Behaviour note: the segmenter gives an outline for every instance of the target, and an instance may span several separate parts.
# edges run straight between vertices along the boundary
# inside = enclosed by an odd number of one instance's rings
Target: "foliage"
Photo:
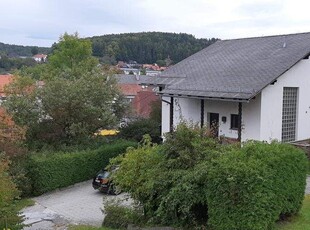
[[[276,226],[276,229],[279,230],[304,230],[309,228],[310,224],[310,195],[306,195],[304,201],[303,200],[303,205],[299,214],[299,215],[292,217],[285,221],[279,221]]]
[[[113,164],[119,164],[120,168],[115,174],[115,182],[125,191],[130,193],[130,195],[142,205],[144,209],[144,214],[149,221],[158,224],[162,224],[196,226],[202,222],[207,213],[206,184],[204,171],[200,170],[201,166],[200,163],[204,161],[209,161],[212,157],[219,154],[218,143],[214,140],[205,136],[206,131],[197,128],[193,129],[189,128],[186,124],[181,124],[177,129],[175,133],[167,136],[165,142],[160,146],[152,146],[147,138],[138,149],[130,149],[125,156],[120,156],[110,162]]]
[[[35,66],[36,64],[36,62],[31,58],[12,58],[5,55],[0,55],[0,74],[11,73],[15,70],[18,69],[20,69],[26,66],[28,67]]]
[[[296,214],[300,209],[304,194],[306,179],[306,157],[302,151],[292,146],[274,142],[270,144],[258,142],[250,142],[245,144],[241,149],[228,152],[213,160],[211,165],[208,168],[208,185],[207,187],[209,224],[212,228],[219,229],[271,229],[277,219]]]
[[[110,59],[111,60],[115,59],[118,61],[127,61],[134,60],[140,63],[154,63],[158,60],[164,60],[169,57],[176,63],[184,59],[194,53],[214,43],[217,39],[214,38],[210,39],[197,39],[191,35],[182,33],[178,34],[174,33],[149,32],[139,33],[116,34],[91,37],[93,54],[98,57],[108,57],[104,60]]]
[[[23,141],[25,137],[25,129],[15,124],[12,119],[7,113],[4,108],[0,108],[0,151],[4,152],[9,156],[22,155],[25,153],[25,149],[23,148],[21,144]]]
[[[120,141],[103,146],[95,150],[87,150],[76,152],[60,152],[52,154],[50,153],[46,154],[42,153],[31,156],[27,169],[28,169],[28,174],[31,179],[33,191],[33,195],[37,195],[59,188],[71,185],[75,183],[87,180],[94,176],[96,172],[105,167],[109,163],[109,159],[122,153],[130,146],[135,146],[135,142],[124,141]]]
[[[16,188],[16,187],[12,181],[12,180],[8,173],[9,165],[9,161],[2,155],[1,154],[0,165],[0,179],[1,183],[0,190],[0,211],[3,212],[3,210],[17,195],[18,197],[18,192]]]
[[[151,103],[151,108],[150,117],[148,118],[144,118],[140,117],[128,122],[128,123],[122,126],[121,125],[119,136],[125,139],[134,140],[140,142],[145,134],[149,134],[151,138],[154,143],[160,143],[162,142],[161,133],[161,102],[160,100],[156,100]]]
[[[158,165],[164,159],[162,155],[156,151],[160,147],[156,145],[151,148],[150,139],[147,139],[147,142],[145,139],[143,144],[136,149],[131,148],[127,151],[125,156],[121,155],[110,161],[111,165],[119,165],[120,163],[120,167],[115,173],[115,183],[121,186],[122,190],[130,193],[132,197],[142,203],[146,203],[153,192],[153,182],[151,177],[156,173],[156,169],[154,169],[154,165]]]
[[[216,139],[210,138],[210,133],[208,129],[204,128],[200,128],[198,125],[190,124],[189,125],[183,122],[179,124],[175,132],[166,134],[166,140],[163,146],[167,159],[166,163],[166,167],[170,168],[183,169],[187,169],[192,167],[201,162],[205,159],[211,159],[215,155],[217,155],[217,152],[221,150],[221,147]]]
[[[145,140],[138,149],[130,149],[124,156],[120,156],[112,160],[110,164],[117,164],[121,166],[114,176],[114,182],[142,205],[146,219],[151,223],[187,227],[209,227],[213,229],[269,229],[273,227],[276,220],[297,214],[300,209],[304,194],[306,181],[307,159],[302,151],[290,145],[275,142],[271,143],[253,142],[244,143],[243,147],[236,145],[220,145],[217,140],[208,137],[210,131],[181,123],[174,132],[167,135],[164,143],[160,146],[152,145],[149,140]]]
[[[0,52],[2,52],[7,55],[10,56],[16,57],[17,56],[24,56],[28,57],[32,56],[32,49],[36,47],[37,46],[25,46],[17,45],[5,44],[0,42]],[[38,47],[38,53],[44,53],[46,54],[50,52],[50,48],[44,47]]]
[[[83,139],[90,138],[99,128],[110,128],[117,124],[119,120],[122,116],[125,108],[125,104],[118,87],[116,80],[103,73],[97,65],[97,60],[91,56],[91,43],[87,40],[80,40],[77,34],[72,35],[64,34],[60,39],[59,43],[55,45],[53,52],[49,59],[49,63],[39,68],[35,68],[33,74],[28,70],[21,71],[23,77],[16,77],[14,82],[7,87],[6,94],[8,95],[5,106],[16,124],[27,128],[26,138],[27,142],[30,146],[38,142],[51,145],[57,145],[62,144],[71,145]],[[44,80],[35,82],[37,79]],[[28,73],[29,77],[24,75]]]
[[[45,63],[40,63],[40,64],[30,67],[28,67],[24,66],[14,72],[14,76],[26,77],[30,77],[30,78],[35,80],[46,79],[49,74],[47,70],[47,64]]]
[[[161,143],[160,123],[157,122],[151,119],[143,118],[139,118],[135,120],[130,122],[129,122],[121,127],[119,130],[120,130],[119,136],[125,139],[134,140],[138,142],[142,140],[143,136],[143,135],[148,134],[151,136],[153,142],[156,143]]]
[[[10,158],[11,160],[9,171],[9,172],[14,183],[20,192],[20,196],[23,197],[29,197],[32,195],[32,191],[31,180],[29,177],[27,167],[29,158],[29,154],[27,153],[23,153],[25,154],[15,155]]]
[[[96,227],[88,225],[69,225],[68,228],[70,230],[115,230],[111,228],[101,227]]]
[[[6,230],[7,230],[5,227],[7,224],[9,230],[17,230],[24,229],[25,225],[21,222],[24,221],[24,217],[23,217],[19,215],[22,209],[27,207],[30,206],[34,205],[35,202],[33,200],[29,199],[15,199],[10,205],[7,209],[7,211],[8,215],[4,217],[0,216],[0,228]]]
[[[14,205],[14,199],[18,197],[19,193],[8,172],[9,168],[9,162],[7,158],[6,158],[2,155],[0,155],[0,185],[1,183],[0,190],[0,229],[2,229],[6,227],[6,225],[13,229],[22,229],[21,224],[22,218],[17,215],[17,211],[12,208]]]
[[[154,121],[155,122],[157,122],[160,126],[161,124],[162,119],[161,118],[162,104],[161,100],[157,100],[152,102],[151,101],[151,106],[150,119]]]
[[[98,60],[92,56],[91,44],[90,40],[80,39],[79,38],[77,33],[70,35],[66,33],[60,37],[59,42],[55,45],[52,53],[49,57],[49,65],[50,71],[54,72],[55,77],[60,77],[57,75],[63,75],[62,77],[67,79],[79,78],[85,74],[93,71],[98,64]]]
[[[98,73],[83,77],[75,81],[71,81],[64,79],[55,79],[37,91],[36,98],[40,98],[41,103],[40,107],[41,113],[35,118],[38,120],[42,117],[47,117],[39,123],[32,123],[29,127],[33,128],[28,133],[28,138],[32,140],[42,140],[50,144],[57,143],[70,143],[75,140],[86,138],[92,136],[100,127],[112,128],[120,118],[116,116],[116,104],[115,99],[119,97],[116,84],[112,78],[109,79]],[[37,106],[34,110],[38,108]]]
[[[138,33],[116,34],[90,37],[92,44],[92,49],[94,56],[101,57],[103,63],[116,65],[116,61],[122,60],[124,61],[135,60],[141,63],[153,63],[157,62],[165,65],[169,64],[165,59],[171,59],[176,63],[184,59],[194,53],[202,49],[218,40],[214,38],[210,39],[197,39],[192,35],[181,33],[180,34],[174,33],[150,32],[146,32],[142,33]],[[38,47],[38,50],[36,46],[25,46],[11,45],[0,43],[0,51],[9,56],[31,56],[37,51],[40,53],[48,54],[54,51],[58,44],[53,44],[52,48]]]
[[[35,46],[31,48],[31,54],[34,55],[38,54],[39,52],[39,48],[36,46]]]
[[[128,229],[129,224],[130,225],[137,225],[142,222],[143,217],[143,213],[136,207],[130,207],[120,203],[121,202],[116,202],[113,200],[109,201],[111,202],[105,202],[104,205],[104,212],[106,215],[103,222],[102,226],[107,227],[109,227],[115,229]]]

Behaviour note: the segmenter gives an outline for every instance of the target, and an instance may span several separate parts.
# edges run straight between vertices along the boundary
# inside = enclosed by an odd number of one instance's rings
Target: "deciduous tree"
[[[72,35],[64,34],[60,39],[49,59],[49,63],[44,67],[44,71],[40,71],[42,81],[36,81],[30,76],[17,77],[15,81],[7,88],[7,100],[5,105],[8,110],[17,124],[27,127],[26,141],[35,141],[56,145],[61,143],[70,144],[82,139],[93,136],[91,135],[100,128],[110,128],[114,126],[122,116],[124,109],[124,104],[121,95],[114,78],[104,72],[98,65],[98,61],[91,56],[91,46],[90,41],[79,39],[77,34]]]

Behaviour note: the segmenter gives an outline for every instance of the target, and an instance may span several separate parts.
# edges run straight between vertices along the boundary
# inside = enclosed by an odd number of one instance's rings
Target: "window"
[[[294,87],[284,87],[283,90],[283,97],[282,118],[282,142],[286,142],[293,141],[296,139],[296,124],[297,110],[297,106],[298,88]]]
[[[234,129],[238,129],[239,125],[239,116],[236,114],[231,114],[231,127],[229,128]]]

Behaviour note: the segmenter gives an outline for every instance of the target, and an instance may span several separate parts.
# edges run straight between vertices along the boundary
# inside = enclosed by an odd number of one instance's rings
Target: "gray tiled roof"
[[[117,74],[113,76],[117,79],[118,83],[123,84],[142,84],[147,81],[152,80],[150,79],[154,78],[153,76],[141,75],[135,75]]]
[[[285,72],[310,53],[310,33],[295,34],[263,37],[226,40],[219,41],[180,62],[164,71],[160,76],[148,81],[148,84],[166,85],[160,94],[169,95],[169,94],[183,96],[210,97],[215,98],[249,100],[261,91],[265,87],[274,81]]]

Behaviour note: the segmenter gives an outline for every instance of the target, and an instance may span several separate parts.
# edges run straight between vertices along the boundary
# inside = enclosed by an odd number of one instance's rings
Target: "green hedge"
[[[294,214],[300,210],[302,204],[306,184],[307,160],[304,153],[300,150],[292,146],[275,142],[270,144],[258,142],[248,142],[240,149],[236,149],[224,154],[213,160],[209,167],[207,191],[209,225],[212,229],[221,230],[227,229],[234,230],[241,230],[246,229],[257,230],[270,229],[279,218]]]
[[[87,180],[91,178],[101,169],[108,165],[110,158],[114,157],[124,152],[128,146],[137,146],[136,142],[124,141],[117,141],[116,143],[105,145],[96,150],[83,151],[68,153],[62,153],[64,152],[49,154],[37,154],[30,157],[28,168],[28,172],[32,182],[32,191],[33,195],[39,195],[52,190],[68,186],[78,182]]]

